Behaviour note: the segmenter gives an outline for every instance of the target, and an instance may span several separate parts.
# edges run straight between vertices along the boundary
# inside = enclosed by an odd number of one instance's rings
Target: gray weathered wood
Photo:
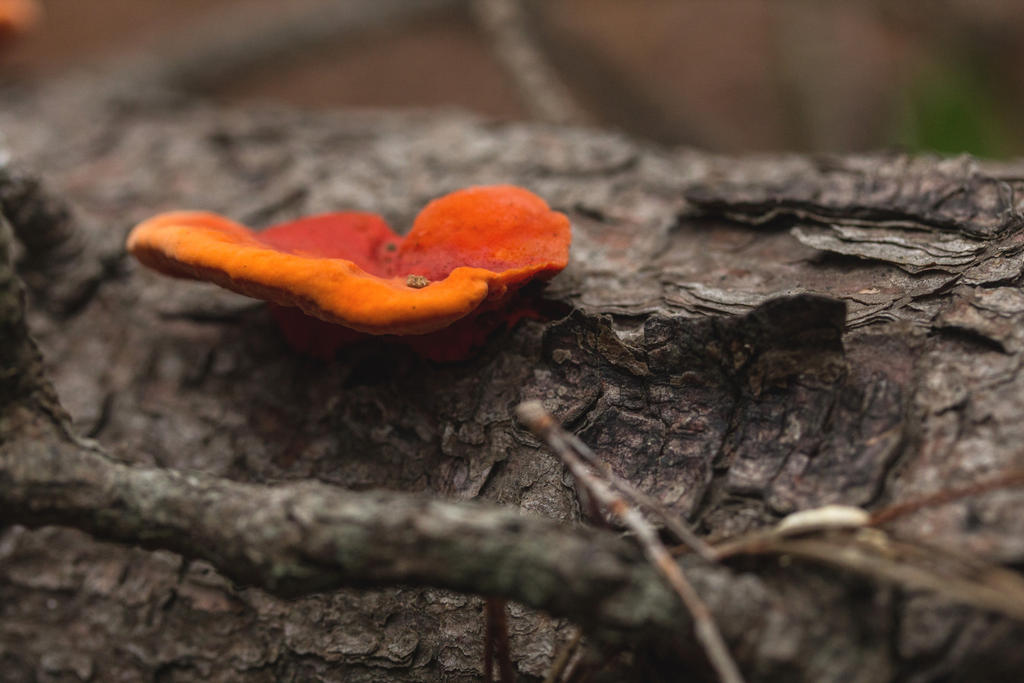
[[[335,114],[219,109],[152,95],[115,106],[85,79],[5,99],[0,125],[17,166],[3,185],[28,169],[71,206],[73,234],[53,232],[80,255],[69,260],[20,215],[62,216],[11,190],[0,199],[23,244],[18,266],[29,287],[29,323],[76,433],[93,437],[130,470],[103,458],[113,472],[187,481],[146,467],[198,471],[220,491],[303,491],[310,479],[349,489],[386,489],[460,501],[478,498],[563,522],[580,519],[580,508],[559,464],[514,422],[510,409],[522,399],[539,398],[622,474],[716,538],[747,530],[791,511],[833,502],[874,507],[1024,465],[1020,447],[1023,402],[1020,200],[1024,165],[893,156],[816,159],[798,157],[722,158],[692,151],[655,149],[602,131],[532,125],[496,125],[453,114]],[[523,183],[572,216],[575,233],[572,264],[544,293],[551,321],[526,321],[467,363],[438,367],[397,348],[359,346],[327,365],[291,354],[261,307],[234,295],[147,273],[123,256],[120,243],[132,223],[165,208],[207,208],[259,226],[307,213],[347,207],[375,211],[404,227],[428,199],[460,186],[496,182]],[[474,678],[483,659],[479,602],[463,595],[421,587],[337,590],[286,601],[222,577],[270,586],[261,573],[184,561],[177,555],[106,544],[67,529],[11,527],[0,538],[0,665],[14,675],[232,680],[281,677],[362,680]],[[1019,667],[1019,624],[819,567],[753,560],[696,576],[746,674],[757,679],[859,680],[993,677]],[[920,512],[894,525],[900,535],[1008,564],[1024,560],[1020,491],[1003,491]],[[560,620],[515,607],[511,646],[521,675],[542,676],[569,626]],[[56,469],[90,452],[62,434],[52,408],[42,433],[6,429],[0,440],[3,463],[23,462],[25,436]],[[32,501],[7,488],[5,514],[33,524],[50,519],[122,539],[116,518],[83,510],[78,522]],[[222,541],[250,539],[259,525],[224,514]],[[598,548],[631,548],[609,534],[576,529],[565,538],[595,537]],[[180,539],[158,545],[219,562],[218,547],[200,552]],[[4,385],[5,419],[31,405]],[[702,662],[698,647],[688,640],[677,653],[687,663]],[[846,306],[818,298],[770,301],[802,293],[826,295]],[[496,584],[434,583],[483,592]],[[5,332],[0,354],[24,348]],[[4,356],[4,368],[25,368],[25,357]],[[556,615],[587,619],[548,604]]]

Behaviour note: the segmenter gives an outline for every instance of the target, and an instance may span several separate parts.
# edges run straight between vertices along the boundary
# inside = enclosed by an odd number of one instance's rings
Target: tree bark
[[[518,401],[538,399],[628,479],[715,539],[766,526],[789,512],[835,503],[875,508],[1024,466],[1019,415],[1024,411],[1020,200],[1024,165],[896,156],[722,158],[690,150],[655,149],[608,132],[568,127],[493,124],[455,114],[331,113],[210,108],[148,89],[133,99],[85,77],[6,98],[0,119],[13,162],[0,174],[0,209],[15,228],[0,250],[0,511],[7,526],[0,538],[0,669],[7,680],[474,680],[483,666],[482,594],[517,600],[510,617],[511,648],[520,676],[542,678],[576,622],[591,642],[629,648],[610,669],[639,678],[708,674],[685,612],[628,538],[589,526],[563,469],[511,416]],[[573,262],[538,298],[549,320],[523,322],[462,364],[433,365],[396,346],[357,345],[326,365],[289,352],[262,306],[232,294],[146,272],[124,256],[121,244],[133,223],[163,209],[203,207],[259,227],[307,213],[347,208],[374,211],[404,227],[427,200],[457,187],[500,182],[526,185],[572,217]],[[749,558],[714,567],[686,557],[686,570],[710,606],[743,672],[750,680],[980,680],[1019,670],[1021,626],[1012,619],[806,562]],[[1003,490],[924,509],[888,527],[901,538],[1013,566],[1024,560],[1020,490]],[[42,362],[25,330],[11,257],[28,289],[28,328],[43,350]]]

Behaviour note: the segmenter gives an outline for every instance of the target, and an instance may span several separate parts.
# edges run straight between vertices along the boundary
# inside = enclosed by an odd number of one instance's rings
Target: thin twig
[[[542,50],[531,34],[523,8],[519,0],[473,0],[471,6],[482,29],[488,34],[495,56],[513,79],[522,94],[527,106],[538,119],[555,123],[580,123],[586,120],[585,115],[556,71],[551,67]]]
[[[484,680],[491,683],[493,679],[494,663],[497,662],[500,683],[514,683],[515,675],[510,653],[509,639],[506,608],[507,600],[492,597],[485,600],[485,643]]]
[[[1024,470],[1013,470],[1003,473],[993,478],[974,483],[963,487],[943,490],[901,503],[897,503],[884,508],[873,514],[869,523],[873,526],[879,526],[887,523],[897,518],[911,514],[928,507],[934,507],[995,490],[1024,486]]]
[[[566,673],[569,664],[577,650],[582,639],[582,631],[577,628],[574,634],[567,643],[560,648],[555,658],[547,675],[545,676],[544,683],[557,683],[563,679],[563,675]]]
[[[623,493],[615,491],[609,483],[595,474],[587,465],[584,458],[597,458],[591,453],[587,457],[577,452],[576,440],[560,427],[539,401],[527,401],[517,406],[517,415],[522,423],[541,439],[559,456],[578,482],[635,534],[649,560],[662,574],[686,606],[693,618],[695,632],[720,680],[726,683],[738,683],[744,680],[724,641],[710,611],[660,540],[657,532],[636,507],[630,504]]]
[[[763,532],[746,535],[719,547],[723,558],[739,555],[769,555],[806,560],[866,576],[877,582],[891,583],[913,591],[929,591],[943,598],[979,609],[993,611],[1018,620],[1024,620],[1024,581],[1018,572],[985,562],[973,556],[895,539],[878,529],[848,529],[839,531],[814,532],[810,535],[793,537]]]
[[[492,614],[492,599],[488,598],[485,602],[483,618],[485,626],[484,639],[484,649],[483,680],[487,683],[493,683],[494,659],[494,644],[495,636],[494,632],[495,626]]]
[[[601,459],[581,440],[573,434],[563,430],[563,438],[576,453],[610,482],[617,489],[640,505],[656,515],[659,520],[685,545],[708,561],[717,561],[715,550],[709,544],[699,537],[676,515],[671,512],[659,501],[636,488],[627,480],[617,475],[605,461]]]

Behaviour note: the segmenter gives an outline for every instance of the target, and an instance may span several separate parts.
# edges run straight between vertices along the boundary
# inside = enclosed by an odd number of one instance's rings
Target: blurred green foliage
[[[1022,136],[1007,124],[1006,115],[996,91],[989,84],[985,71],[966,62],[946,62],[924,69],[913,81],[908,89],[895,137],[898,145],[912,152],[935,152],[945,154],[969,153],[980,157],[1005,158],[1022,152]]]

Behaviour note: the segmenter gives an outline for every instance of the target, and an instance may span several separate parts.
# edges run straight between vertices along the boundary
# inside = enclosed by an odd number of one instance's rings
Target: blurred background
[[[272,102],[310,108],[363,107],[460,107],[497,120],[541,119],[614,127],[658,143],[683,144],[721,152],[776,150],[842,152],[888,148],[1001,157],[1024,155],[1024,3],[1019,0],[271,0],[43,0],[40,19],[28,30],[0,32],[0,85],[8,89],[42,84],[84,66],[108,70],[137,63],[201,96],[228,103]],[[32,0],[0,0],[2,8]]]

